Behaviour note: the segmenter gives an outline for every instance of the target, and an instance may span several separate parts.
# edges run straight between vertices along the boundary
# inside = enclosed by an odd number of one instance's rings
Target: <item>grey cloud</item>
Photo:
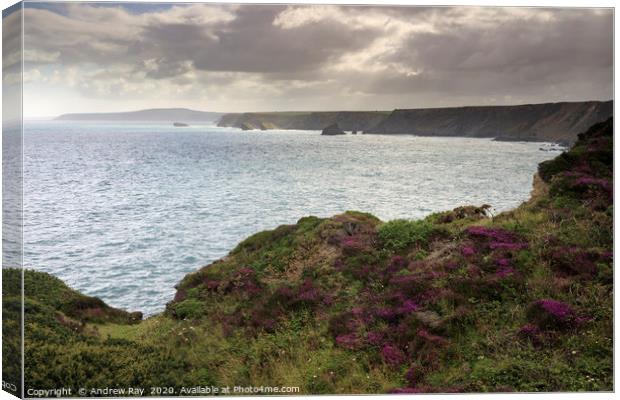
[[[91,87],[113,87],[121,77],[132,84],[125,85],[140,94],[139,87],[177,86],[190,96],[223,88],[222,93],[234,92],[231,88],[242,88],[249,104],[282,106],[290,98],[307,109],[343,108],[374,109],[442,104],[451,99],[469,104],[480,104],[505,97],[530,102],[610,98],[613,93],[613,10],[482,8],[460,7],[385,7],[375,6],[333,7],[333,15],[323,9],[321,17],[284,27],[273,22],[289,7],[276,5],[245,5],[225,8],[231,18],[209,18],[218,7],[208,5],[191,12],[183,12],[183,7],[139,13],[130,13],[115,7],[94,8],[77,4],[60,12],[39,9],[26,11],[26,44],[32,55],[31,66],[50,63],[60,71],[72,67],[93,71],[93,66],[106,72],[75,78],[86,80],[82,94],[88,96]],[[261,94],[281,96],[278,100],[261,98]],[[292,8],[313,13],[313,9],[298,5]],[[103,96],[92,91],[92,97]]]
[[[279,6],[244,6],[238,10],[236,19],[226,24],[208,30],[198,26],[170,24],[150,26],[145,29],[141,41],[133,48],[141,48],[144,54],[165,53],[169,59],[192,61],[196,69],[211,71],[233,71],[280,74],[293,74],[316,69],[347,52],[360,50],[367,46],[380,34],[374,29],[352,27],[336,21],[328,20],[289,29],[281,28],[273,25],[275,17],[286,8]]]
[[[567,90],[578,85],[586,87],[586,92],[595,97],[611,96],[612,63],[612,34],[613,21],[611,13],[596,14],[586,10],[556,10],[552,21],[539,21],[523,18],[503,22],[491,30],[452,21],[450,29],[432,33],[413,33],[398,51],[384,56],[381,61],[417,70],[418,74],[410,76],[403,74],[387,73],[379,80],[375,81],[368,90],[386,93],[412,92],[425,93],[429,92],[468,93],[471,97],[504,94],[536,94],[543,101],[545,93],[541,93],[544,89],[563,87]],[[590,82],[583,86],[582,82]]]

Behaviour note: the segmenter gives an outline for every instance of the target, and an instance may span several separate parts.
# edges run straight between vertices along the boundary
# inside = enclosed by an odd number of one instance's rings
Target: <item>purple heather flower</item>
[[[540,333],[540,329],[535,325],[531,324],[526,324],[519,329],[519,334],[525,336],[530,337],[528,336],[536,335]]]
[[[419,372],[413,367],[411,367],[405,374],[405,378],[407,381],[408,382],[413,385],[416,384],[419,377]]]
[[[504,266],[497,270],[496,274],[495,275],[499,278],[505,278],[516,273],[516,270],[513,268],[508,266]]]
[[[535,304],[548,313],[553,316],[560,320],[564,321],[572,318],[574,314],[572,310],[568,304],[556,300],[550,299],[541,299],[543,300],[538,300]]]
[[[377,346],[382,344],[383,342],[384,337],[383,333],[374,331],[372,331],[367,333],[366,339],[369,344]]]
[[[497,265],[501,267],[506,267],[510,266],[511,263],[509,259],[505,258],[501,258],[496,261]]]
[[[419,310],[420,306],[413,301],[411,300],[406,300],[401,307],[398,308],[398,312],[402,314],[408,314]]]
[[[352,350],[356,349],[359,345],[359,341],[357,335],[353,333],[349,333],[351,334],[346,334],[340,335],[336,337],[336,342],[338,346]]]
[[[406,263],[406,261],[403,257],[399,255],[396,255],[391,258],[390,264],[395,267],[400,268],[401,268],[405,267]]]
[[[418,336],[438,345],[442,345],[447,344],[448,340],[440,336],[431,334],[425,329],[419,329],[417,333]]]
[[[476,252],[474,248],[470,246],[466,246],[461,249],[461,253],[465,256],[471,256],[475,254]]]
[[[451,261],[446,264],[446,268],[449,270],[454,270],[458,268],[459,267],[458,263],[454,261]]]
[[[390,280],[390,284],[396,285],[399,286],[409,286],[414,283],[415,283],[419,280],[418,276],[412,275],[399,275],[392,277]]]
[[[528,310],[528,316],[540,329],[555,328],[559,328],[563,329],[577,327],[579,324],[577,320],[579,318],[568,304],[552,299],[542,299],[533,303]]]
[[[376,314],[377,316],[387,321],[391,321],[397,318],[397,313],[392,309],[388,307],[387,307],[376,310]]]
[[[381,351],[381,355],[383,359],[389,366],[394,367],[398,366],[405,361],[405,357],[403,353],[397,348],[391,345],[384,345]]]
[[[492,249],[500,249],[517,251],[520,250],[527,248],[527,244],[525,243],[509,243],[495,242],[491,242],[488,246]]]
[[[408,387],[404,387],[402,388],[394,388],[389,391],[390,394],[414,394],[423,393],[423,390],[415,388]]]
[[[355,307],[351,309],[351,313],[355,316],[361,316],[363,314],[364,310],[362,307]]]

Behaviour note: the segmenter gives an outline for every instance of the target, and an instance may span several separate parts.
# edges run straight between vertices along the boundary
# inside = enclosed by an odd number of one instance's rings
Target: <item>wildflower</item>
[[[356,334],[352,333],[348,334],[346,334],[340,335],[336,337],[336,344],[344,348],[346,348],[352,350],[356,349],[360,345],[359,340]]]
[[[440,336],[431,334],[425,329],[419,329],[417,333],[417,336],[437,345],[444,345],[448,343],[448,340]]]
[[[580,324],[580,320],[572,309],[568,304],[552,299],[542,299],[533,303],[528,310],[528,315],[533,322],[541,329],[554,328],[568,328],[576,326]]]
[[[414,394],[423,392],[419,389],[409,387],[406,387],[402,388],[395,388],[390,390],[389,393],[394,394]]]
[[[503,267],[499,269],[498,269],[495,275],[497,276],[495,277],[502,279],[515,274],[516,272],[514,268],[510,267]]]
[[[496,261],[497,265],[503,267],[508,267],[510,264],[510,260],[506,258],[501,258]]]
[[[390,265],[396,267],[400,268],[404,268],[406,264],[406,261],[402,256],[396,255],[391,258]]]
[[[397,318],[397,314],[395,311],[388,307],[384,308],[382,308],[378,310],[377,309],[376,315],[381,318],[387,321],[393,321]]]
[[[373,332],[368,332],[366,339],[367,342],[372,345],[379,345],[383,343],[384,336],[382,332],[371,331]]]
[[[461,249],[461,253],[465,256],[471,256],[475,254],[476,252],[474,248],[470,246],[466,246],[462,248]]]
[[[405,378],[409,383],[413,385],[417,383],[419,374],[417,370],[413,367],[411,367],[405,374]]]
[[[386,345],[382,348],[381,355],[383,359],[389,366],[394,367],[398,366],[404,362],[405,358],[404,354],[397,348],[391,345]]]
[[[400,308],[398,308],[398,312],[402,314],[408,314],[419,310],[420,306],[413,301],[411,300],[406,300]]]

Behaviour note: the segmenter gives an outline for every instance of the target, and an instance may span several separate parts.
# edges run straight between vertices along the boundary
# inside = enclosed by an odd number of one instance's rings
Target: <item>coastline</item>
[[[112,376],[147,382],[136,376],[147,367],[154,382],[167,378],[176,389],[199,379],[217,384],[301,385],[303,393],[425,393],[507,391],[608,390],[611,362],[609,296],[613,287],[608,229],[612,230],[609,191],[612,120],[594,126],[571,151],[539,166],[539,179],[534,180],[532,198],[516,209],[489,218],[486,207],[463,207],[431,215],[423,220],[382,222],[368,213],[349,212],[329,218],[304,217],[295,224],[257,233],[239,244],[228,256],[185,277],[177,286],[177,294],[163,313],[138,322],[96,300],[77,294],[46,274],[26,272],[29,309],[26,334],[27,352],[40,362],[28,364],[26,385],[43,385],[53,359],[57,373],[66,367],[60,355],[70,351],[73,360],[85,351],[114,355],[118,361],[105,356],[96,364],[81,365],[96,374],[98,385],[107,383],[102,367],[115,372]],[[52,332],[57,347],[40,360],[35,335],[42,329]],[[600,373],[591,381],[575,380],[584,365],[596,365]],[[581,164],[600,165],[592,176],[576,175]],[[568,221],[578,221],[560,228],[556,219],[559,212]],[[584,287],[576,299],[569,288],[576,283]],[[540,374],[547,374],[546,386],[535,388]],[[506,372],[516,369],[523,371],[517,378]],[[40,295],[49,293],[53,287],[56,300]],[[565,356],[556,355],[563,349],[571,350]],[[216,354],[229,354],[227,362]]]

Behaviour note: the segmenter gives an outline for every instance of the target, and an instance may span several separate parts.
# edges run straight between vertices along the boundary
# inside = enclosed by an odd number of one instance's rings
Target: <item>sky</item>
[[[26,117],[52,116],[70,112],[109,112],[161,107],[185,107],[199,110],[227,112],[314,110],[379,110],[476,105],[512,104],[611,99],[613,95],[613,10],[607,9],[452,7],[232,5],[176,4],[27,3],[24,12],[24,113]]]

